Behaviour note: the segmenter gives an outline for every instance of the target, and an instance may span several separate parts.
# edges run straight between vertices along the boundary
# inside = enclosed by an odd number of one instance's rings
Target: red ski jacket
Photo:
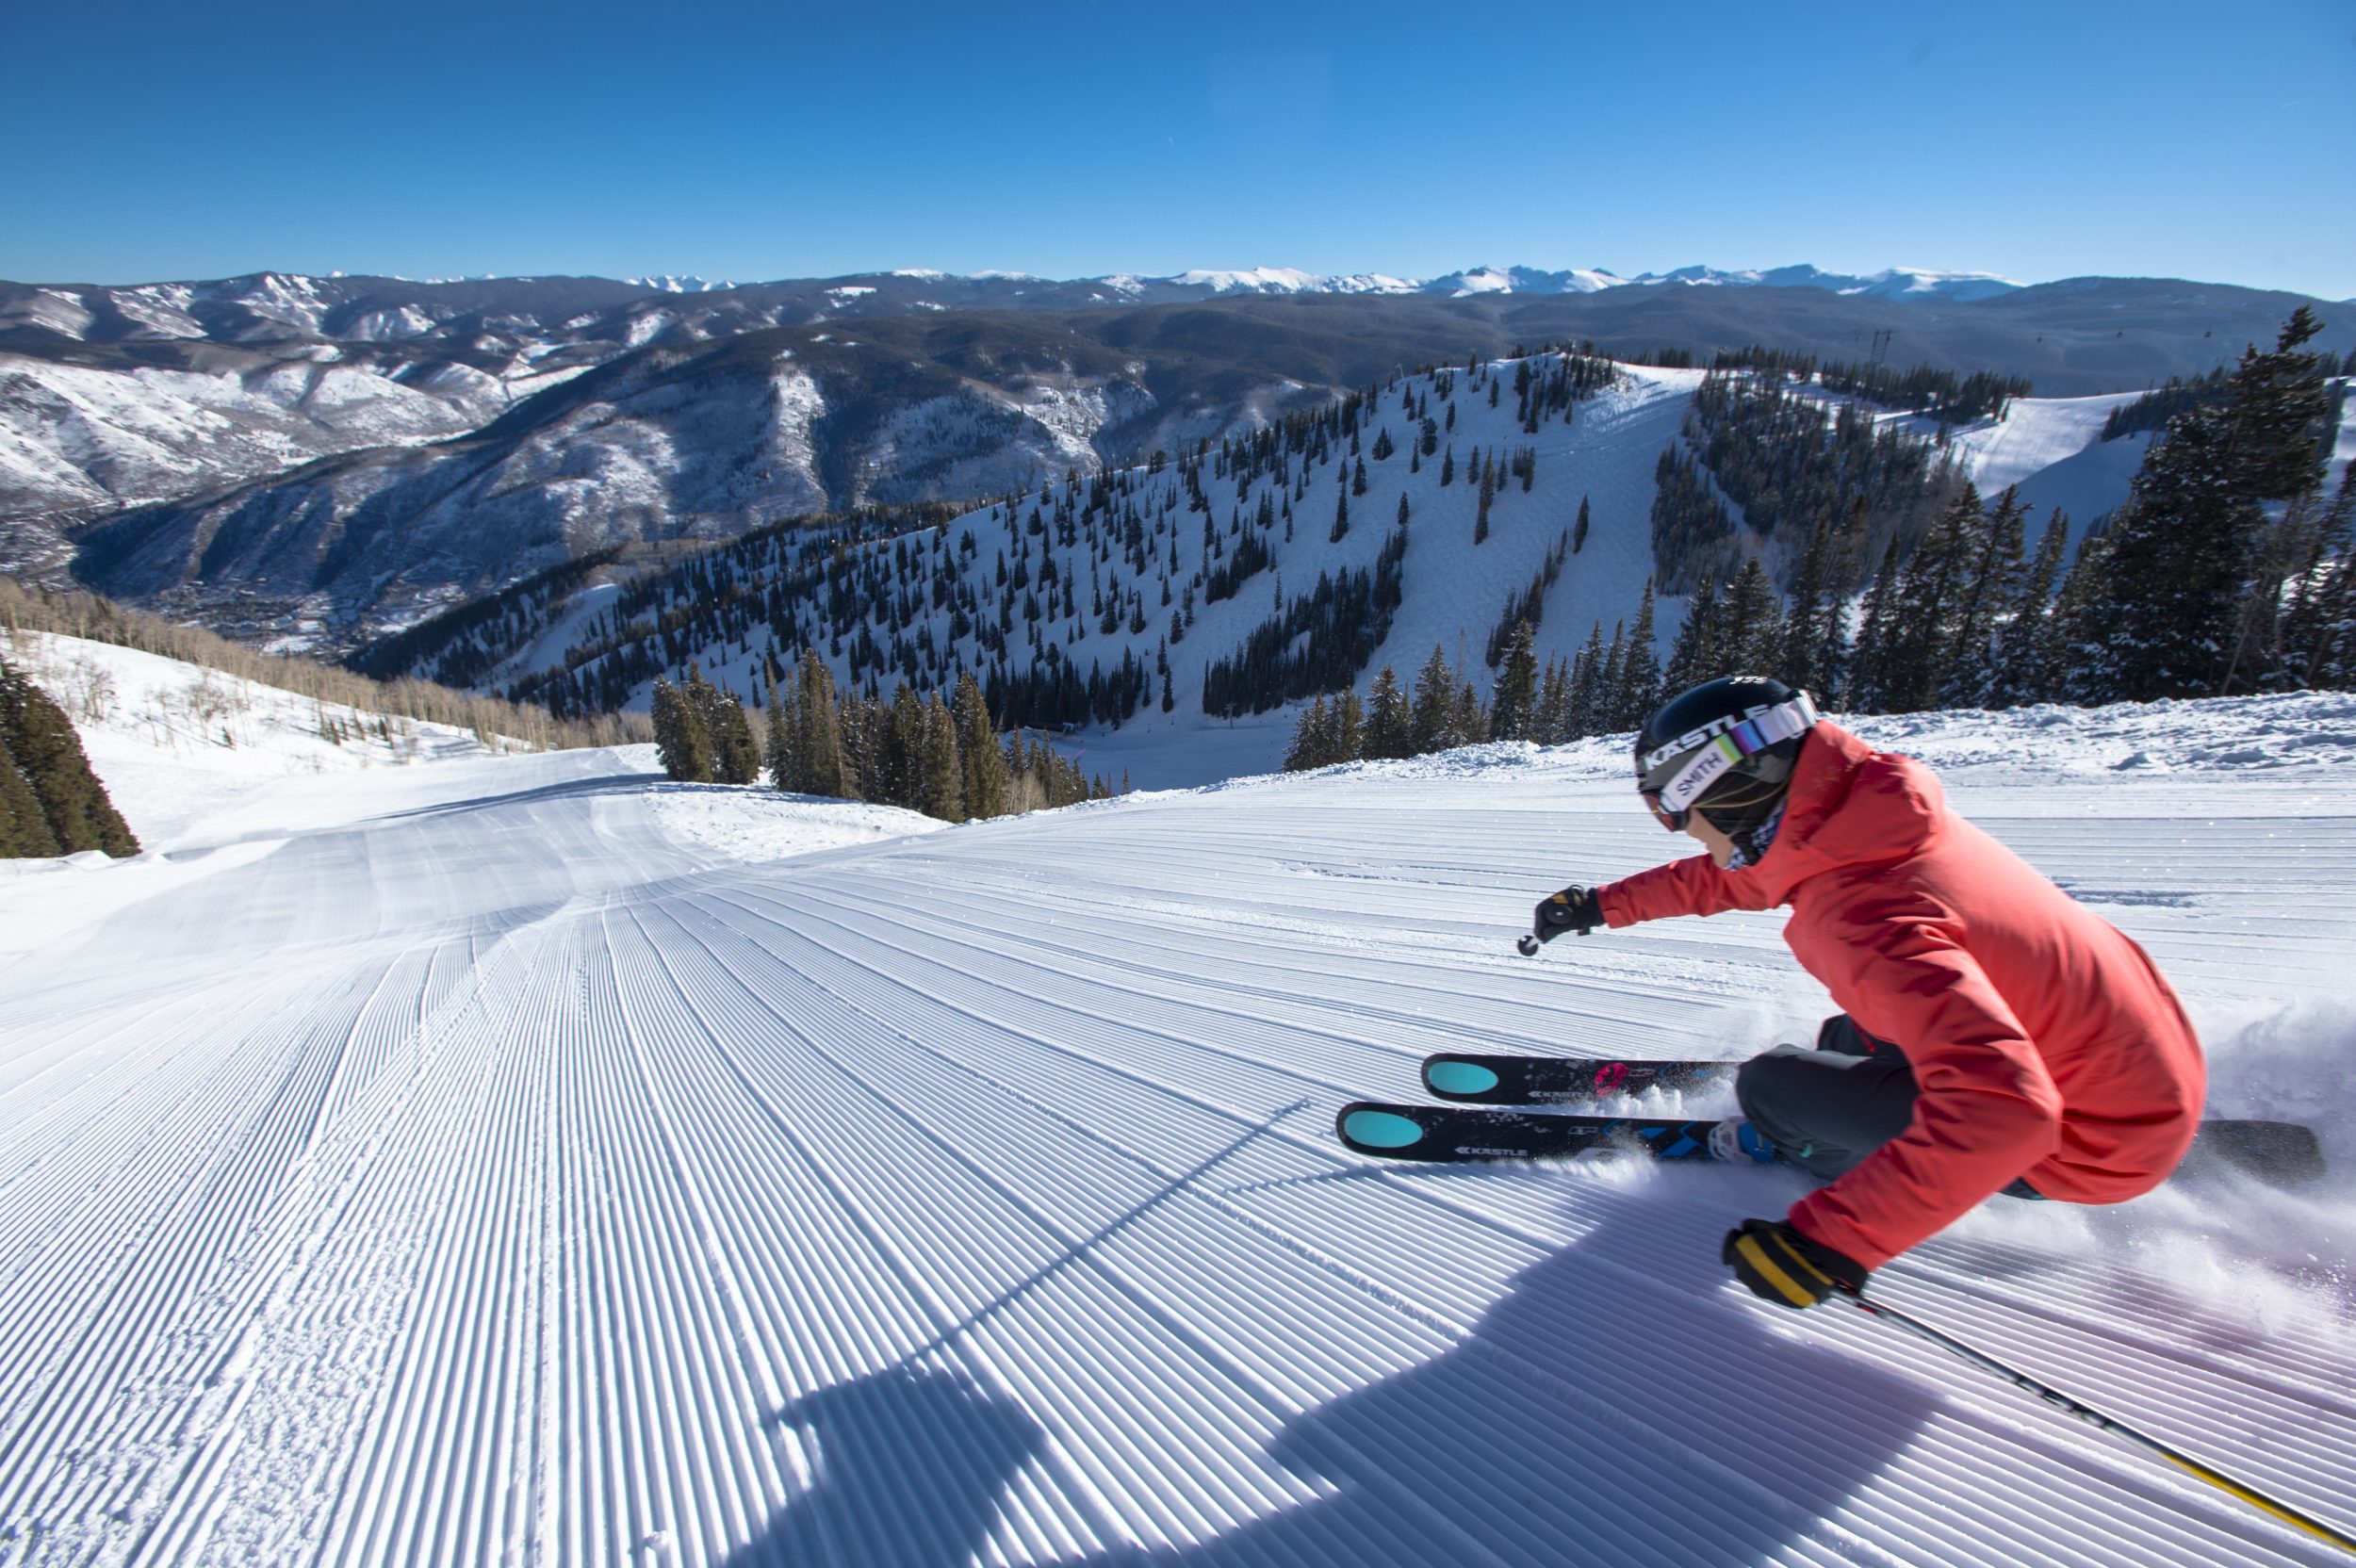
[[[1600,908],[1612,928],[1659,918],[1792,906],[1786,942],[1857,1025],[1904,1051],[1920,1088],[1907,1131],[1791,1209],[1791,1224],[1867,1267],[1880,1266],[2021,1176],[2047,1199],[2091,1203],[2122,1201],[2155,1187],[2175,1168],[2197,1131],[2206,1074],[2199,1042],[2175,995],[2142,949],[1980,829],[1948,810],[1937,778],[1916,760],[1875,751],[1834,724],[1818,722],[1797,758],[1783,824],[1758,865],[1726,872],[1703,856],[1677,860],[1597,890]]]

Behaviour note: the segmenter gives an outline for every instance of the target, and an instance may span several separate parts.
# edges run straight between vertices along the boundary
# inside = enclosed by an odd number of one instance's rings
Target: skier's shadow
[[[1445,1355],[1296,1417],[1270,1447],[1273,1462],[1337,1488],[1329,1497],[1218,1539],[1173,1560],[1193,1568],[1312,1560],[1399,1565],[1495,1560],[1506,1563],[1763,1563],[1808,1536],[1839,1543],[1825,1517],[1907,1446],[1931,1409],[1928,1390],[1865,1363],[1780,1332],[1782,1310],[1741,1294],[1715,1254],[1727,1217],[1716,1203],[1661,1201],[1664,1194],[1603,1190],[1581,1196],[1601,1217],[1579,1240],[1523,1270],[1460,1344]]]
[[[1219,1568],[1335,1560],[1366,1568],[1439,1562],[1762,1563],[1812,1537],[1841,1553],[1841,1532],[1825,1518],[1910,1443],[1932,1404],[1925,1387],[1782,1331],[1781,1310],[1741,1295],[1715,1256],[1724,1207],[1604,1189],[1579,1195],[1600,1217],[1579,1239],[1522,1271],[1462,1342],[1434,1359],[1295,1417],[1270,1446],[1264,1462],[1321,1483],[1326,1495],[1189,1547],[1116,1551],[1085,1560],[1110,1568]],[[818,1449],[817,1483],[730,1563],[892,1564],[896,1568],[942,1568],[969,1561],[985,1547],[1008,1485],[1046,1446],[1041,1427],[1018,1405],[949,1372],[894,1368],[821,1392],[779,1413]]]
[[[985,1544],[998,1513],[1001,1495],[1021,1469],[1044,1447],[1045,1433],[1026,1413],[953,1372],[903,1364],[815,1392],[777,1412],[775,1425],[794,1431],[815,1457],[815,1484],[774,1516],[763,1532],[726,1560],[730,1568],[891,1565],[894,1568],[963,1568]]]

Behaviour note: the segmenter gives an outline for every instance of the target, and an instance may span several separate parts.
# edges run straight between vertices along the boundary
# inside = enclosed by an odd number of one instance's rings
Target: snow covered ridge
[[[1883,750],[1920,758],[1950,781],[1990,786],[2032,786],[2186,775],[2219,775],[2238,779],[2331,777],[2356,765],[2356,692],[2301,692],[2246,696],[2077,707],[2044,704],[1997,710],[1961,710],[1896,714],[1826,714]],[[1469,779],[1503,770],[1560,771],[1570,776],[1626,784],[1629,776],[1629,736],[1598,736],[1557,747],[1497,742],[1397,762],[1341,764],[1323,773],[1395,769],[1401,776]]]
[[[2183,773],[2244,775],[2307,769],[2340,770],[2356,767],[2356,693],[2313,692],[2080,708],[2043,704],[1997,711],[1932,712],[1842,719],[1886,749],[1918,756],[1943,771],[1965,769],[2029,780],[2101,775],[2128,776]]]
[[[1733,1287],[1716,1255],[1725,1228],[1799,1194],[1788,1171],[1596,1164],[1426,1171],[1354,1160],[1330,1132],[1344,1100],[1413,1094],[1421,1054],[1459,1048],[1731,1056],[1807,1032],[1826,1006],[1763,914],[1662,923],[1513,956],[1531,898],[1570,879],[1624,875],[1676,851],[1616,773],[1586,776],[1587,752],[1497,748],[1131,799],[749,863],[665,818],[673,801],[722,820],[827,809],[759,791],[671,792],[633,754],[567,753],[281,779],[191,825],[177,857],[27,877],[0,905],[0,1551],[12,1563],[448,1562],[1403,1568],[1405,1564],[1805,1564],[1811,1568],[2322,1568],[2323,1548],[1856,1313],[1779,1314]],[[2356,931],[2356,788],[2343,767],[2138,776],[2132,813],[2093,754],[2083,776],[2004,778],[2001,760],[1956,766],[1975,818],[2142,942],[2184,996],[2209,1046],[2215,1113],[2298,1118],[2320,1128],[2333,1174],[2288,1193],[2190,1178],[2115,1209],[1993,1201],[1878,1274],[1873,1293],[2343,1525],[2356,1497],[2350,1264],[2356,1257],[2356,1021],[2344,969]],[[2163,751],[2248,706],[2179,705],[2143,714]],[[97,924],[56,929],[55,909],[110,882],[138,886]],[[1721,1090],[1630,1107],[1715,1116]],[[2347,722],[2280,708],[2282,740]],[[1994,721],[1944,715],[1958,746]]]

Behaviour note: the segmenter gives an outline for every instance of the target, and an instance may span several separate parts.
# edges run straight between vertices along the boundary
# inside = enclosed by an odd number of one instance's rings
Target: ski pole
[[[1896,1309],[1846,1289],[1841,1293],[1862,1311],[1897,1325],[1976,1366],[1999,1376],[2070,1416],[2146,1448],[2182,1470],[2315,1537],[2351,1553],[2356,1553],[2355,1538],[2227,1476],[2136,1429]]]

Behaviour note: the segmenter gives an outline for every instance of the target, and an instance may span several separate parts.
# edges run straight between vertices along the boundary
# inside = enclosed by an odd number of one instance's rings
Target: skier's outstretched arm
[[[1722,871],[1706,853],[1671,861],[1595,890],[1606,925],[1615,929],[1645,921],[1690,915],[1706,916],[1731,910],[1761,910],[1771,906],[1755,877]]]

